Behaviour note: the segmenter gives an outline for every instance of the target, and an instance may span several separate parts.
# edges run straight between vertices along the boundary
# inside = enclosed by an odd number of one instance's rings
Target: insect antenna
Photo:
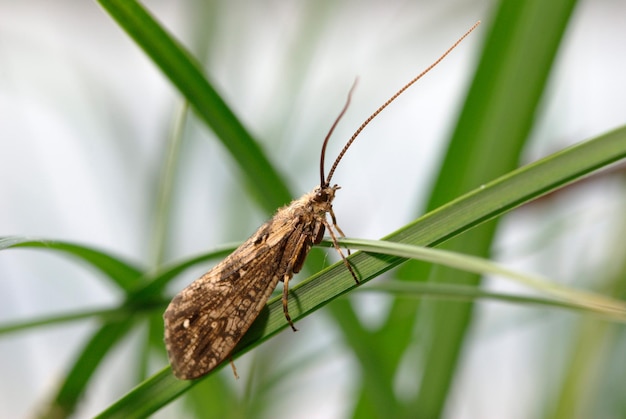
[[[478,21],[433,63],[399,90],[392,96],[372,114],[369,116],[355,132],[338,155],[329,172],[328,176],[324,182],[322,170],[322,184],[328,185],[339,163],[351,145],[366,126],[381,112],[399,96],[421,78],[437,65],[454,49],[481,23]],[[327,137],[324,144],[324,148],[325,148],[328,137]],[[343,111],[341,112],[340,117],[343,115]],[[322,159],[323,157],[324,151],[322,154]],[[334,128],[334,124],[331,132]]]
[[[321,152],[320,161],[320,186],[322,187],[327,186],[328,182],[325,182],[324,164],[326,147],[333,132],[336,127],[343,116],[347,110],[351,101],[351,98],[358,81],[358,77],[354,82],[350,90],[345,104],[340,113],[332,125],[329,131],[324,140]]]

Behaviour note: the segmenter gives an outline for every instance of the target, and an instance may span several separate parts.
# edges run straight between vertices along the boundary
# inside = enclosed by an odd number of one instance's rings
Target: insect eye
[[[328,192],[324,190],[319,190],[316,194],[315,200],[318,202],[324,202],[328,201]]]

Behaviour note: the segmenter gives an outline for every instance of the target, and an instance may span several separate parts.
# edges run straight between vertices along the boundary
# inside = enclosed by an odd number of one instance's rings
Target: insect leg
[[[235,379],[239,379],[239,378],[236,367],[232,358],[231,356],[229,360]]]
[[[329,210],[329,211],[333,225],[341,237],[346,237],[342,230],[341,229],[338,225],[336,219],[332,206]],[[351,253],[350,249],[347,249],[348,256],[352,254]],[[328,229],[333,230],[329,227],[328,225]],[[333,241],[337,240],[336,239],[335,240],[333,236]],[[332,235],[332,231],[331,232],[331,237]]]
[[[323,222],[327,228],[332,240],[334,247],[341,257],[345,265],[348,269],[357,284],[360,283],[352,267],[346,258],[341,249],[338,243],[337,238],[332,228],[325,219]],[[339,228],[337,228],[341,236],[345,237]],[[331,210],[331,217],[334,218],[334,215]]]
[[[288,312],[288,303],[289,281],[293,276],[294,272],[294,269],[299,270],[310,247],[310,239],[307,235],[303,234],[298,238],[297,242],[293,248],[293,255],[290,259],[282,279],[283,285],[283,291],[282,302],[284,315],[289,324],[294,332],[297,330]]]
[[[297,329],[294,324],[288,312],[288,285],[290,278],[293,276],[289,274],[285,274],[283,278],[283,293],[282,302],[284,315],[289,324],[294,332],[298,330]]]

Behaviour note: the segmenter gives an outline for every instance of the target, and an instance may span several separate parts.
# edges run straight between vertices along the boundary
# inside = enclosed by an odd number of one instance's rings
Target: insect
[[[364,128],[384,109],[400,95],[447,56],[481,22],[477,22],[437,60],[397,92],[364,121],[348,141],[335,160],[327,176],[324,171],[325,152],[330,137],[349,105],[356,82],[350,90],[346,103],[331,127],[323,142],[320,159],[320,185],[300,198],[281,208],[247,240],[225,259],[175,296],[164,313],[166,347],[174,375],[181,380],[196,379],[206,374],[229,358],[233,349],[260,313],[279,281],[283,283],[282,303],[285,317],[294,331],[297,331],[288,311],[288,288],[290,279],[300,271],[312,246],[320,243],[326,230],[329,232],[334,246],[358,285],[358,278],[339,246],[336,235],[344,237],[342,230],[338,227],[332,204],[339,186],[330,183],[336,168],[348,149]],[[332,224],[327,219],[329,214]]]

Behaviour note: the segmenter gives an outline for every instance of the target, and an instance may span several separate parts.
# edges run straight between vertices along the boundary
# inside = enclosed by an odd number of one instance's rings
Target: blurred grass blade
[[[151,282],[145,283],[137,289],[130,289],[126,300],[120,307],[97,310],[89,310],[55,315],[51,314],[39,318],[0,324],[0,334],[17,332],[35,327],[57,325],[62,323],[94,318],[109,322],[124,319],[143,311],[153,310],[157,307],[164,307],[169,301],[162,297],[163,290],[168,283],[186,270],[198,264],[214,259],[222,258],[232,252],[239,244],[226,244],[204,254],[178,262],[146,277]],[[77,250],[79,254],[86,254],[96,264],[101,261],[106,261],[101,268],[106,271],[108,269],[112,270],[109,274],[116,274],[121,270],[114,263],[120,260],[110,257],[104,253],[79,245],[42,240],[24,239],[13,237],[0,238],[0,250],[17,246],[51,247],[56,250],[64,250],[72,253]],[[139,275],[139,271],[131,269],[132,275]],[[110,269],[114,265],[116,269]]]
[[[626,156],[626,126],[605,135],[569,148],[511,173],[461,197],[422,217],[398,231],[387,236],[385,240],[422,246],[433,246],[529,201],[583,177],[595,169],[606,166]],[[356,286],[352,277],[341,261],[290,288],[290,314],[295,321],[319,309]],[[279,295],[270,301],[260,317],[252,326],[233,353],[235,358],[271,337],[288,326],[284,317],[281,299]],[[376,255],[358,252],[348,258],[358,274],[362,284],[399,264],[404,258],[386,255]],[[115,404],[124,405],[126,398],[145,397],[130,393]],[[183,390],[176,383],[170,394],[177,394]],[[376,350],[372,347],[360,345],[369,353]],[[169,395],[160,399],[165,404],[171,400]],[[125,409],[124,413],[133,416],[135,411]],[[384,348],[389,345],[379,345]],[[393,397],[390,391],[388,397]]]
[[[360,289],[359,292],[375,292],[391,294],[398,298],[419,300],[426,299],[433,299],[461,301],[486,301],[490,300],[526,306],[541,306],[551,308],[561,308],[579,312],[580,314],[591,313],[589,309],[576,304],[552,298],[511,294],[487,291],[477,287],[454,284],[444,284],[429,282],[423,282],[390,280],[379,283],[374,283]]]
[[[175,379],[169,367],[162,370],[132,390],[125,396],[95,417],[99,419],[134,418],[147,417],[176,398],[181,394],[195,385],[199,381],[183,381]]]
[[[623,388],[624,366],[623,361],[624,345],[618,342],[624,338],[624,329],[608,323],[600,323],[589,320],[577,325],[577,330],[573,330],[573,339],[570,353],[563,358],[565,367],[562,381],[563,385],[558,389],[559,393],[551,399],[555,404],[547,403],[545,419],[565,419],[575,417],[592,417],[596,416],[617,417],[626,417],[626,407],[623,402]],[[602,279],[602,288],[604,292],[617,298],[626,299],[626,249],[618,238],[618,245],[612,247],[606,260],[611,261],[619,261],[618,266]],[[626,218],[612,225],[619,239],[626,234]],[[622,178],[622,188],[626,186]],[[622,364],[620,369],[615,367]]]
[[[562,37],[576,0],[557,0],[548,2],[537,0],[518,2],[501,0],[494,18],[487,17],[477,33],[489,30],[479,63],[430,197],[427,210],[432,210],[481,185],[516,168],[519,163],[522,149],[531,130],[548,77]],[[466,330],[471,321],[471,303],[428,302],[428,307],[419,307],[408,301],[396,300],[385,322],[377,331],[366,330],[356,322],[351,323],[341,322],[343,334],[360,334],[354,339],[376,351],[376,343],[382,341],[394,342],[392,351],[384,350],[367,356],[377,358],[377,362],[386,364],[392,371],[387,382],[366,378],[354,412],[369,417],[387,415],[391,403],[406,411],[390,412],[393,416],[415,415],[417,411],[425,417],[436,418],[441,415],[463,343]],[[404,337],[416,330],[416,321],[424,338],[419,347],[426,369],[414,372],[421,375],[418,394],[411,403],[400,403],[396,400],[378,404],[371,403],[384,388],[394,386],[395,373],[412,341]],[[437,276],[430,276],[430,267],[426,264],[414,261],[406,264],[398,271],[399,279],[424,280],[429,277],[436,282],[470,284],[477,284],[480,278],[474,274],[453,272],[446,268],[437,269]],[[491,223],[457,238],[448,246],[460,253],[487,257],[497,223]],[[336,318],[351,309],[349,302],[340,301],[332,306]],[[362,359],[362,371],[366,375],[371,361]],[[424,316],[416,316],[420,308],[431,310]]]
[[[385,239],[396,238],[393,241],[432,246],[439,244],[472,228],[533,200],[579,180],[596,170],[605,167],[626,157],[626,125],[588,141],[579,143],[515,170],[488,183],[424,215]]]
[[[60,389],[50,405],[43,411],[40,417],[45,418],[63,418],[71,416],[84,393],[87,386],[95,371],[103,359],[130,329],[133,323],[129,320],[124,321],[106,323],[95,333],[81,352],[64,381]]]
[[[244,173],[251,192],[267,213],[272,213],[279,207],[290,201],[291,196],[285,183],[269,161],[261,149],[203,74],[199,66],[187,51],[175,40],[167,32],[139,3],[133,0],[98,0],[102,6],[150,57],[176,87],[202,119],[210,127],[238,164],[240,169]]]
[[[97,310],[88,310],[56,315],[52,314],[33,319],[0,324],[0,335],[10,333],[24,331],[32,328],[46,326],[55,326],[64,323],[90,319],[97,319],[104,322],[111,322],[120,321],[138,313],[136,306],[131,309],[124,305],[120,307]],[[143,306],[142,309],[146,311],[153,310],[158,307],[162,307],[164,309],[169,301],[162,300],[162,302],[158,304]]]
[[[121,258],[87,246],[72,243],[25,237],[13,237],[0,237],[0,250],[12,248],[41,248],[64,252],[77,258],[89,264],[100,271],[115,284],[127,293],[137,288],[143,283],[141,270],[132,264],[122,260]]]
[[[421,247],[398,243],[360,239],[341,239],[340,243],[349,248],[363,251],[409,258],[446,266],[483,275],[491,274],[510,279],[520,284],[560,299],[573,305],[595,312],[622,322],[626,322],[626,303],[615,299],[590,292],[584,291],[561,285],[555,282],[539,276],[516,272],[485,259],[474,256],[460,254],[446,250]]]
[[[491,23],[481,58],[426,209],[432,210],[481,185],[518,167],[523,148],[533,127],[554,61],[577,0],[530,0],[521,2],[501,0]],[[419,411],[419,417],[436,418],[442,415],[464,343],[466,332],[472,321],[472,303],[429,302],[420,306],[421,314],[417,319],[423,338],[419,348],[423,370],[417,371],[419,387],[416,397],[406,407],[406,413]],[[460,253],[487,257],[498,223],[488,223],[451,241],[445,247]],[[440,267],[432,273],[426,265],[417,263],[409,265],[401,271],[403,278],[427,278],[435,282],[474,285],[480,283],[480,275]],[[389,317],[387,325],[410,318],[402,306]],[[401,362],[401,357],[396,360],[396,366]]]
[[[154,207],[153,216],[154,220],[149,241],[151,248],[149,265],[151,269],[159,269],[165,258],[166,244],[168,241],[168,236],[172,203],[176,201],[173,197],[175,180],[179,169],[184,135],[185,123],[188,118],[188,104],[186,100],[177,113],[172,133],[168,137],[168,141],[164,157],[164,161],[159,175],[157,196]]]

